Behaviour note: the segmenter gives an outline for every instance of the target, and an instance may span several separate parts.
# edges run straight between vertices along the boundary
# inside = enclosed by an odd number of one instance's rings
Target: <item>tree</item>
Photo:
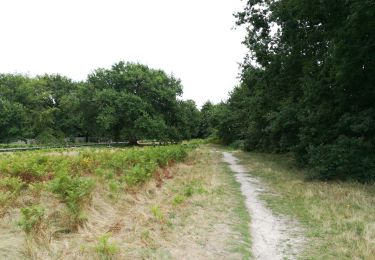
[[[177,96],[182,95],[182,87],[180,81],[160,70],[151,69],[144,65],[139,64],[119,62],[120,63],[114,64],[110,70],[99,69],[89,76],[88,81],[88,88],[92,90],[94,103],[90,104],[96,107],[92,111],[97,111],[94,122],[96,123],[97,134],[104,136],[113,136],[115,141],[125,139],[132,144],[136,144],[137,140],[145,138],[149,139],[172,140],[178,140],[180,136],[176,135],[178,104]]]
[[[200,112],[197,108],[195,102],[192,100],[182,101],[184,100],[178,100],[178,108],[176,114],[175,112],[177,125],[176,127],[179,134],[179,139],[186,139],[197,138],[199,134],[199,125],[201,121]]]
[[[37,138],[41,143],[59,142],[66,137],[85,136],[87,141],[92,137],[109,139],[116,141],[126,140],[131,144],[137,144],[137,140],[144,139],[157,140],[163,142],[175,142],[185,139],[196,137],[200,114],[194,102],[190,100],[186,101],[177,99],[182,93],[182,83],[172,75],[167,75],[163,70],[156,70],[140,64],[119,62],[115,64],[109,69],[98,69],[88,77],[86,82],[75,82],[68,78],[57,74],[32,77],[16,74],[0,74],[0,140],[5,141],[12,139]]]
[[[375,4],[370,0],[329,1],[287,0],[272,1],[266,0],[248,0],[245,9],[237,14],[238,25],[246,25],[248,34],[244,42],[249,50],[243,64],[240,86],[232,92],[227,104],[227,121],[221,124],[220,136],[229,143],[238,137],[244,140],[248,150],[256,149],[277,152],[293,152],[300,163],[313,169],[314,176],[325,179],[353,179],[368,181],[375,178],[375,109],[373,101],[375,97],[374,85],[375,79],[375,34],[373,30],[375,23]]]
[[[17,103],[13,103],[7,100],[3,100],[0,98],[0,141],[6,141],[14,139],[22,139],[29,135],[25,130],[27,126],[27,114],[25,109],[21,104]]]

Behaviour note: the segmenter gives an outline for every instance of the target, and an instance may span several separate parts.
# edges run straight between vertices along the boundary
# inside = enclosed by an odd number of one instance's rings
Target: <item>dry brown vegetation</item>
[[[211,152],[205,147],[192,151],[184,163],[176,163],[172,167],[160,169],[151,180],[130,189],[112,189],[107,185],[96,184],[90,198],[83,204],[86,222],[73,229],[65,205],[59,199],[40,189],[29,189],[18,196],[0,220],[0,258],[19,259],[213,259],[241,259],[249,257],[248,217],[240,193],[232,177],[220,163],[220,154]],[[16,225],[20,218],[20,208],[39,204],[44,205],[43,221],[33,226],[29,234]]]

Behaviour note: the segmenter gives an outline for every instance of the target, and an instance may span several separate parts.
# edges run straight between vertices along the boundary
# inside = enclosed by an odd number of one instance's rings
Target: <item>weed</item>
[[[0,195],[0,206],[2,207],[6,206],[13,197],[12,193],[8,192],[1,192]]]
[[[73,218],[77,223],[84,222],[85,218],[81,208],[83,200],[89,196],[95,185],[95,181],[89,178],[81,177],[73,177],[66,174],[62,174],[56,177],[52,182],[51,180],[49,187],[52,192],[59,195],[62,200],[66,203],[67,207]]]
[[[98,242],[99,243],[95,246],[95,250],[99,255],[101,259],[112,259],[116,253],[117,254],[119,252],[119,248],[117,244],[109,242],[109,241],[111,234],[106,234],[99,237]]]
[[[191,197],[192,196],[194,192],[194,188],[190,185],[186,185],[188,186],[185,186],[184,190],[183,194],[184,192],[184,196],[189,197]]]
[[[201,194],[208,192],[204,189],[202,184],[200,180],[192,180],[190,183],[186,184],[183,190],[183,192],[184,196],[189,197],[196,193]]]
[[[115,199],[119,197],[118,196],[121,190],[121,185],[122,187],[121,183],[115,180],[109,180],[108,182],[108,186],[110,193],[109,195],[110,197]]]
[[[19,192],[24,185],[24,182],[18,177],[3,177],[5,178],[0,178],[0,206],[5,206],[9,204],[12,200],[16,198],[19,193]]]
[[[176,195],[173,199],[173,205],[176,206],[183,203],[185,201],[185,197],[181,195]]]
[[[3,191],[9,191],[15,193],[17,193],[24,185],[23,181],[18,177],[3,177],[5,178],[0,178],[0,190]]]
[[[106,173],[105,169],[101,168],[98,168],[95,170],[95,174],[100,177],[105,177]]]
[[[30,183],[28,186],[29,190],[32,192],[33,196],[38,197],[42,194],[41,193],[45,188],[45,183],[41,182],[38,182],[34,183]]]
[[[155,205],[151,207],[151,211],[153,215],[158,222],[163,222],[165,219],[165,217],[162,211],[158,205]]]
[[[147,246],[152,248],[156,247],[156,241],[154,240],[152,235],[150,231],[149,230],[145,230],[141,232],[140,237],[143,243],[147,245]]]
[[[18,226],[23,229],[26,233],[30,233],[33,230],[37,229],[41,222],[44,215],[45,210],[42,206],[38,205],[34,205],[34,206],[22,208],[21,211],[21,217],[19,221],[17,223]]]

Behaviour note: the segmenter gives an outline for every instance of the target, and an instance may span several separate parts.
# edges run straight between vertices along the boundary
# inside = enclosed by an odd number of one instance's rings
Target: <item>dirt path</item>
[[[252,221],[250,226],[252,237],[252,253],[256,259],[295,259],[300,251],[304,242],[304,238],[301,235],[301,230],[298,225],[298,223],[292,221],[283,216],[279,216],[272,213],[272,212],[259,197],[262,193],[267,192],[264,186],[258,179],[252,177],[246,169],[242,165],[238,164],[235,156],[227,152],[223,152],[224,161],[228,163],[230,168],[235,174],[236,179],[241,185],[242,194],[246,197],[246,205],[251,216]]]

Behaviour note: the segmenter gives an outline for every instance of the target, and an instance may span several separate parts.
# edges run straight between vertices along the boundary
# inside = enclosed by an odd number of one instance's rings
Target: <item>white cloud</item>
[[[60,73],[76,80],[84,80],[87,74],[99,67],[108,67],[115,62],[122,60],[144,63],[152,67],[160,68],[181,78],[184,88],[184,99],[194,99],[199,105],[209,99],[214,102],[224,99],[237,82],[238,67],[237,62],[241,62],[246,49],[240,44],[244,37],[244,30],[233,30],[235,18],[231,14],[240,10],[243,4],[240,0],[86,0],[1,0],[0,5],[0,72],[13,72],[28,73],[32,75],[46,73]]]

